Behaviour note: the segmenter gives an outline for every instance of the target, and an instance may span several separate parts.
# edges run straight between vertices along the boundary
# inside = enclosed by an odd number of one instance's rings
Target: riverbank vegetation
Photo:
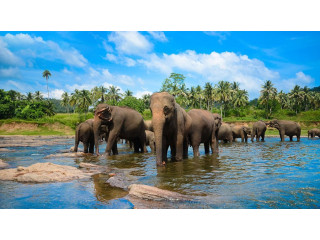
[[[272,118],[291,120],[302,123],[303,132],[312,127],[316,126],[320,119],[320,96],[319,87],[312,89],[296,85],[292,90],[287,93],[277,90],[271,81],[267,80],[262,86],[260,90],[260,97],[249,101],[249,94],[245,89],[241,89],[239,83],[235,82],[231,83],[222,80],[215,85],[207,81],[203,86],[198,85],[187,88],[185,82],[186,77],[183,74],[173,73],[163,81],[160,91],[166,91],[175,96],[177,102],[188,111],[194,108],[199,108],[204,109],[221,114],[224,122],[243,122],[250,123],[261,119],[267,121]],[[141,113],[146,120],[151,119],[152,115],[149,109],[150,99],[150,95],[146,94],[139,98],[133,97],[133,92],[129,89],[120,94],[120,89],[115,86],[111,86],[107,88],[103,86],[97,86],[92,89],[84,89],[80,90],[76,89],[70,94],[66,92],[62,94],[61,100],[44,98],[41,92],[37,91],[33,93],[29,92],[25,94],[12,90],[6,91],[0,88],[0,124],[17,123],[23,123],[38,124],[40,127],[46,124],[53,124],[57,123],[73,129],[81,122],[93,117],[93,110],[100,103],[107,103],[111,105],[131,107]],[[54,134],[54,132],[44,127],[41,132]],[[5,134],[5,130],[1,130],[0,134]]]

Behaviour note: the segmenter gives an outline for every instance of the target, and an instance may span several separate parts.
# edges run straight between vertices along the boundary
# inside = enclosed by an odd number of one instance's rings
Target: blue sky
[[[204,86],[205,82],[210,82],[214,84],[221,80],[239,82],[241,88],[248,90],[250,99],[258,97],[261,86],[265,80],[271,80],[279,90],[289,91],[295,84],[311,87],[320,86],[320,32],[199,32],[178,32],[174,31],[160,32],[83,32],[0,32],[0,88],[7,90],[13,89],[25,93],[39,90],[46,94],[46,82],[41,73],[47,68],[52,74],[49,83],[50,96],[59,98],[64,91],[71,92],[76,88],[89,90],[95,86],[103,85],[107,87],[111,85],[117,86],[123,91],[130,89],[137,97],[160,90],[163,80],[173,72],[184,74],[187,87],[198,85]]]

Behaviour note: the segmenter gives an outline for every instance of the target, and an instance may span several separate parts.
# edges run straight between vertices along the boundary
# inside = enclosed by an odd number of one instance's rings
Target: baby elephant
[[[318,136],[320,139],[320,130],[316,128],[309,130],[308,131],[308,139],[310,135],[311,138],[315,138],[313,137]]]
[[[147,130],[145,130],[146,134],[146,146],[150,146],[151,150],[151,152],[155,152],[155,141],[154,132]]]
[[[77,152],[78,150],[78,146],[80,141],[83,143],[84,147],[84,153],[88,153],[88,147],[89,149],[89,153],[93,153],[94,151],[94,142],[93,123],[93,119],[89,119],[82,123],[77,126],[76,131],[75,140],[75,144],[74,151]]]
[[[248,135],[251,135],[251,130],[250,128],[245,126],[240,126],[234,125],[231,127],[233,136],[233,140],[234,142],[236,138],[241,138],[241,142],[247,142],[248,139]]]
[[[256,137],[256,141],[258,142],[260,141],[260,137],[261,137],[261,141],[263,141],[264,143],[265,133],[267,128],[266,123],[261,120],[258,121],[253,124],[251,137],[251,141],[253,142],[255,137]]]

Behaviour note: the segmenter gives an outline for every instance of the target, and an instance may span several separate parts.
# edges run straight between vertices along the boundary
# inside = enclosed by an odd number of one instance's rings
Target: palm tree
[[[144,103],[145,109],[149,109],[150,105],[150,99],[151,95],[149,94],[145,94],[142,96],[142,100]]]
[[[197,85],[196,90],[195,88],[196,95],[195,93],[195,98],[199,100],[199,108],[201,109],[202,98],[203,100],[204,98],[204,97],[202,89],[200,85]]]
[[[207,110],[209,110],[211,105],[211,109],[212,107],[212,100],[213,92],[213,88],[211,83],[207,82],[206,84],[205,82],[204,92],[203,92],[205,100],[206,100],[207,104]]]
[[[49,101],[49,96],[48,81],[49,77],[51,77],[51,74],[49,70],[45,70],[43,73],[43,77],[46,78],[47,86],[48,95],[48,99]]]
[[[219,81],[217,85],[216,91],[218,100],[221,104],[220,108],[221,112],[221,117],[223,114],[223,109],[225,109],[228,107],[228,103],[231,99],[231,85],[229,82],[223,81]],[[224,111],[224,115],[225,117],[225,113]]]
[[[304,97],[304,93],[300,87],[301,86],[295,85],[293,89],[291,90],[289,94],[289,98],[291,99],[292,110],[294,110],[296,114],[300,111],[303,101]]]
[[[107,101],[107,93],[108,89],[103,86],[99,86],[101,87],[95,87],[91,90],[92,98],[93,102],[99,101],[97,102],[99,103],[103,103]],[[101,99],[100,100],[100,101],[97,100]]]
[[[65,107],[67,108],[67,113],[69,113],[70,98],[67,92],[64,92],[62,95],[62,100],[60,104]]]
[[[29,93],[28,91],[26,100],[28,101],[32,101],[33,99],[33,95],[30,91]]]
[[[125,91],[123,95],[124,97],[128,97],[133,96],[133,92],[128,89],[128,90]]]
[[[43,100],[43,96],[41,92],[40,91],[36,91],[34,94],[34,96],[35,100],[39,101]]]
[[[245,90],[239,90],[235,92],[233,102],[233,106],[236,108],[243,107],[247,105],[249,101],[248,100],[248,92]]]
[[[280,103],[281,109],[283,109],[289,107],[289,102],[287,94],[286,94],[281,90],[276,97],[277,101]]]
[[[117,101],[119,101],[121,97],[120,96],[120,89],[115,86],[113,86],[113,85],[109,87],[109,92],[108,94],[110,99],[112,103],[112,105],[115,105]]]
[[[274,86],[272,82],[269,80],[267,80],[262,87],[262,89],[260,92],[260,104],[266,106],[266,110],[267,118],[271,115],[272,109],[270,106],[270,105],[269,101],[275,99],[275,98],[277,94],[277,90]]]

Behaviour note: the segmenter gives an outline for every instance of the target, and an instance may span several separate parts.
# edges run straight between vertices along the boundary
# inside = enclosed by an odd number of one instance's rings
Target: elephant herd
[[[105,155],[118,154],[117,143],[119,139],[125,139],[131,143],[134,148],[134,152],[147,152],[146,146],[149,145],[152,152],[156,152],[156,165],[161,166],[166,165],[168,148],[170,147],[172,160],[180,161],[188,156],[188,145],[192,146],[194,156],[199,156],[199,145],[203,142],[206,154],[210,153],[210,147],[212,153],[218,152],[218,141],[229,142],[233,142],[237,138],[241,138],[242,142],[247,142],[249,134],[253,142],[255,137],[257,141],[264,141],[267,126],[275,128],[279,130],[281,141],[284,141],[284,135],[290,136],[290,142],[295,135],[300,142],[301,128],[297,122],[282,120],[273,120],[269,122],[259,121],[253,124],[252,129],[246,126],[223,123],[220,115],[206,110],[198,109],[192,109],[187,113],[180,105],[175,102],[175,97],[166,92],[159,92],[152,95],[150,99],[150,108],[152,115],[152,120],[144,121],[140,113],[128,107],[111,106],[107,104],[99,104],[96,108],[94,114],[94,119],[90,119],[78,125],[76,129],[75,144],[74,151],[77,151],[79,142],[83,142],[85,153],[93,153],[95,148],[96,155],[99,155],[99,141],[104,138],[107,143]],[[320,130],[316,129],[308,130],[308,137],[320,136]]]

